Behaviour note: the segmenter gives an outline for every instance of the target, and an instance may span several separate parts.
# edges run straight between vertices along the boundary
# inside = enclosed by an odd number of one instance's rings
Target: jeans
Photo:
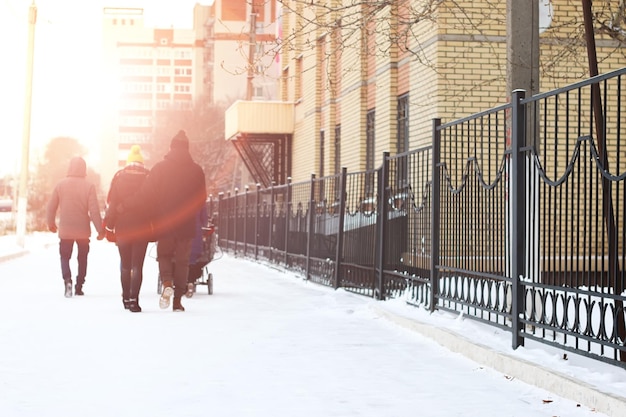
[[[186,292],[186,287],[188,276],[188,265],[191,248],[192,238],[185,238],[168,237],[157,240],[157,259],[159,266],[159,271],[162,283],[173,283],[175,297],[179,297]]]
[[[63,280],[72,280],[72,275],[70,265],[70,260],[72,255],[74,243],[76,243],[78,250],[77,258],[78,266],[78,273],[76,277],[76,285],[82,285],[85,281],[87,270],[87,262],[89,250],[89,238],[85,239],[79,239],[75,240],[71,239],[60,239],[59,248],[61,266],[62,276]]]
[[[123,296],[124,299],[138,299],[139,294],[143,278],[143,266],[148,243],[147,241],[118,241],[117,244],[120,257],[121,280]]]

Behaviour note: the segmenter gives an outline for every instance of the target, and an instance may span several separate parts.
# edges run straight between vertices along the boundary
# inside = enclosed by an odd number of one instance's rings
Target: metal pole
[[[388,217],[388,211],[389,189],[388,185],[389,167],[389,152],[383,152],[383,163],[378,175],[378,193],[376,227],[376,254],[375,267],[377,275],[374,293],[374,298],[381,300],[386,299],[386,291],[384,283],[385,252],[386,242],[386,233]]]
[[[254,8],[250,16],[249,50],[248,65],[247,88],[247,95],[246,100],[251,101],[253,96],[254,65],[256,50],[256,14]]]
[[[291,177],[287,177],[287,194],[286,201],[284,205],[285,209],[285,220],[284,243],[284,263],[287,268],[289,265],[288,258],[289,252],[288,242],[289,240],[289,223],[291,214],[292,206],[292,190]]]
[[[441,221],[440,215],[441,199],[440,176],[440,163],[441,133],[439,129],[442,120],[437,118],[432,120],[432,146],[431,169],[432,182],[431,193],[431,210],[430,217],[431,221],[430,230],[431,249],[430,270],[430,281],[429,310],[434,312],[438,303],[439,281],[439,276],[438,272],[440,249]]]
[[[233,225],[233,233],[234,251],[235,256],[237,254],[238,246],[238,229],[237,224],[239,220],[238,203],[238,197],[239,189],[235,187],[233,200],[234,204],[233,215],[234,220]]]
[[[260,188],[261,186],[258,182],[256,185],[256,192],[255,215],[255,228],[254,245],[255,249],[254,250],[254,254],[255,260],[258,259],[259,244],[258,239],[259,241],[259,229],[260,207],[261,202],[260,195],[261,197]]]
[[[312,242],[314,234],[315,229],[314,225],[315,217],[316,213],[315,212],[316,207],[315,202],[315,183],[316,175],[312,172],[310,180],[310,191],[308,209],[308,231],[307,236],[306,259],[306,268],[305,279],[308,280],[311,276],[310,272],[311,264],[311,254]]]
[[[37,8],[33,1],[29,9],[28,24],[29,22],[28,35],[28,44],[26,70],[25,103],[23,125],[21,170],[19,187],[17,213],[17,221],[16,228],[17,242],[21,247],[25,247],[26,221],[27,212],[28,190],[29,156],[29,150],[31,119],[32,95],[35,29],[37,13]]]
[[[245,201],[244,206],[244,214],[243,229],[243,233],[244,257],[247,256],[248,238],[248,218],[249,212],[248,214],[249,196],[249,187],[247,184],[245,187],[245,193],[244,197]]]
[[[512,92],[512,123],[510,176],[511,180],[510,189],[510,210],[512,222],[511,233],[511,269],[512,299],[511,314],[512,348],[516,349],[524,344],[524,339],[521,335],[523,329],[520,318],[524,311],[524,286],[521,278],[527,276],[525,269],[526,261],[526,206],[526,159],[522,150],[526,145],[526,118],[525,107],[521,102],[525,97],[525,91],[519,89]]]

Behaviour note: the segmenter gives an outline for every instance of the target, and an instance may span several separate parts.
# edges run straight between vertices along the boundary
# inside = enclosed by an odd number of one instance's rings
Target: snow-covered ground
[[[21,251],[14,236],[0,238],[0,255],[6,255],[0,263],[0,416],[14,417],[131,416],[169,417],[204,416],[304,417],[355,416],[390,417],[414,416],[547,417],[617,416],[620,409],[613,406],[601,411],[592,398],[581,404],[556,394],[563,386],[547,391],[499,369],[495,361],[526,362],[540,369],[565,375],[580,386],[595,387],[615,398],[626,391],[626,370],[574,355],[563,361],[563,352],[552,351],[538,344],[511,351],[509,334],[460,317],[409,307],[400,300],[379,301],[303,281],[300,276],[226,254],[208,265],[214,277],[214,293],[210,296],[202,285],[192,299],[183,299],[186,313],[158,309],[157,270],[153,245],[147,254],[141,298],[142,313],[130,313],[122,308],[118,271],[119,258],[114,244],[92,240],[88,274],[83,297],[64,298],[55,235],[45,233],[26,237],[26,255],[8,256]],[[452,351],[440,345],[442,335],[451,335],[458,342]],[[489,353],[476,354],[475,346],[490,346]],[[470,360],[471,356],[485,358],[483,363]]]

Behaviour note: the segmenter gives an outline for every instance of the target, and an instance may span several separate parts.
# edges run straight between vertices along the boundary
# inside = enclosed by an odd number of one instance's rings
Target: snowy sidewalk
[[[141,298],[142,313],[130,313],[122,308],[118,270],[119,257],[113,243],[93,241],[89,260],[89,269],[83,297],[64,298],[56,244],[31,244],[26,255],[6,258],[0,265],[2,300],[0,304],[0,416],[21,417],[145,416],[156,417],[228,416],[239,417],[338,417],[469,416],[492,417],[513,416],[618,416],[612,412],[602,413],[483,366],[445,348],[418,332],[432,332],[431,337],[439,338],[445,329],[436,329],[402,314],[423,314],[422,310],[402,306],[402,301],[382,302],[306,282],[290,273],[226,255],[208,265],[214,276],[214,294],[209,296],[202,285],[192,299],[182,299],[187,312],[181,313],[158,309],[157,268],[152,244],[146,259]],[[425,315],[426,320],[450,321],[450,328],[460,325],[459,321]],[[616,381],[614,387],[620,389],[623,378]]]

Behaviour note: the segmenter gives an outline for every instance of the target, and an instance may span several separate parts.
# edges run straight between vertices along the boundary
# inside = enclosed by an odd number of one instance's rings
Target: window
[[[174,91],[176,92],[183,93],[187,93],[191,91],[190,86],[191,85],[185,84],[176,84],[174,87]]]
[[[322,177],[324,176],[324,172],[325,166],[324,167],[325,151],[325,134],[324,130],[320,130],[320,151],[319,172],[319,176]]]
[[[375,109],[373,109],[368,111],[367,115],[366,124],[366,145],[365,168],[366,170],[370,170],[374,169],[374,160],[375,138]]]
[[[289,97],[289,87],[288,83],[289,79],[289,71],[288,67],[284,69],[283,69],[280,86],[281,92],[281,96],[283,101],[288,101]]]
[[[296,60],[295,75],[295,99],[296,101],[301,99],[302,97],[302,57],[298,57]]]
[[[366,171],[370,171],[374,169],[375,135],[375,108],[368,111],[366,119],[366,146],[365,165]],[[374,182],[375,177],[373,173],[369,173],[366,175],[365,192],[366,196],[372,196],[376,188]]]
[[[409,149],[409,110],[408,93],[399,97],[397,101],[397,152],[400,153],[407,152]]]
[[[400,154],[409,151],[409,106],[408,93],[399,97],[397,101],[397,153]],[[396,175],[397,179],[396,184],[399,187],[403,187],[407,185],[408,175],[408,156],[406,156],[401,158],[397,159],[397,170]]]
[[[335,174],[336,174],[340,173],[341,169],[341,155],[340,151],[341,149],[340,145],[341,141],[341,127],[342,126],[338,125],[335,128],[335,144],[334,142],[335,150],[334,168]]]
[[[176,67],[174,71],[174,74],[177,76],[190,76],[192,71],[191,72],[191,68],[185,67]]]
[[[172,50],[169,48],[157,48],[157,54],[158,58],[170,58],[172,54]],[[164,40],[167,42],[167,39]]]
[[[264,43],[260,42],[257,42],[255,46],[255,55],[257,59],[260,59],[264,57],[265,55],[265,47]]]
[[[183,48],[185,49],[178,49],[174,51],[174,58],[177,59],[191,59],[192,57],[192,50],[188,48]]]

